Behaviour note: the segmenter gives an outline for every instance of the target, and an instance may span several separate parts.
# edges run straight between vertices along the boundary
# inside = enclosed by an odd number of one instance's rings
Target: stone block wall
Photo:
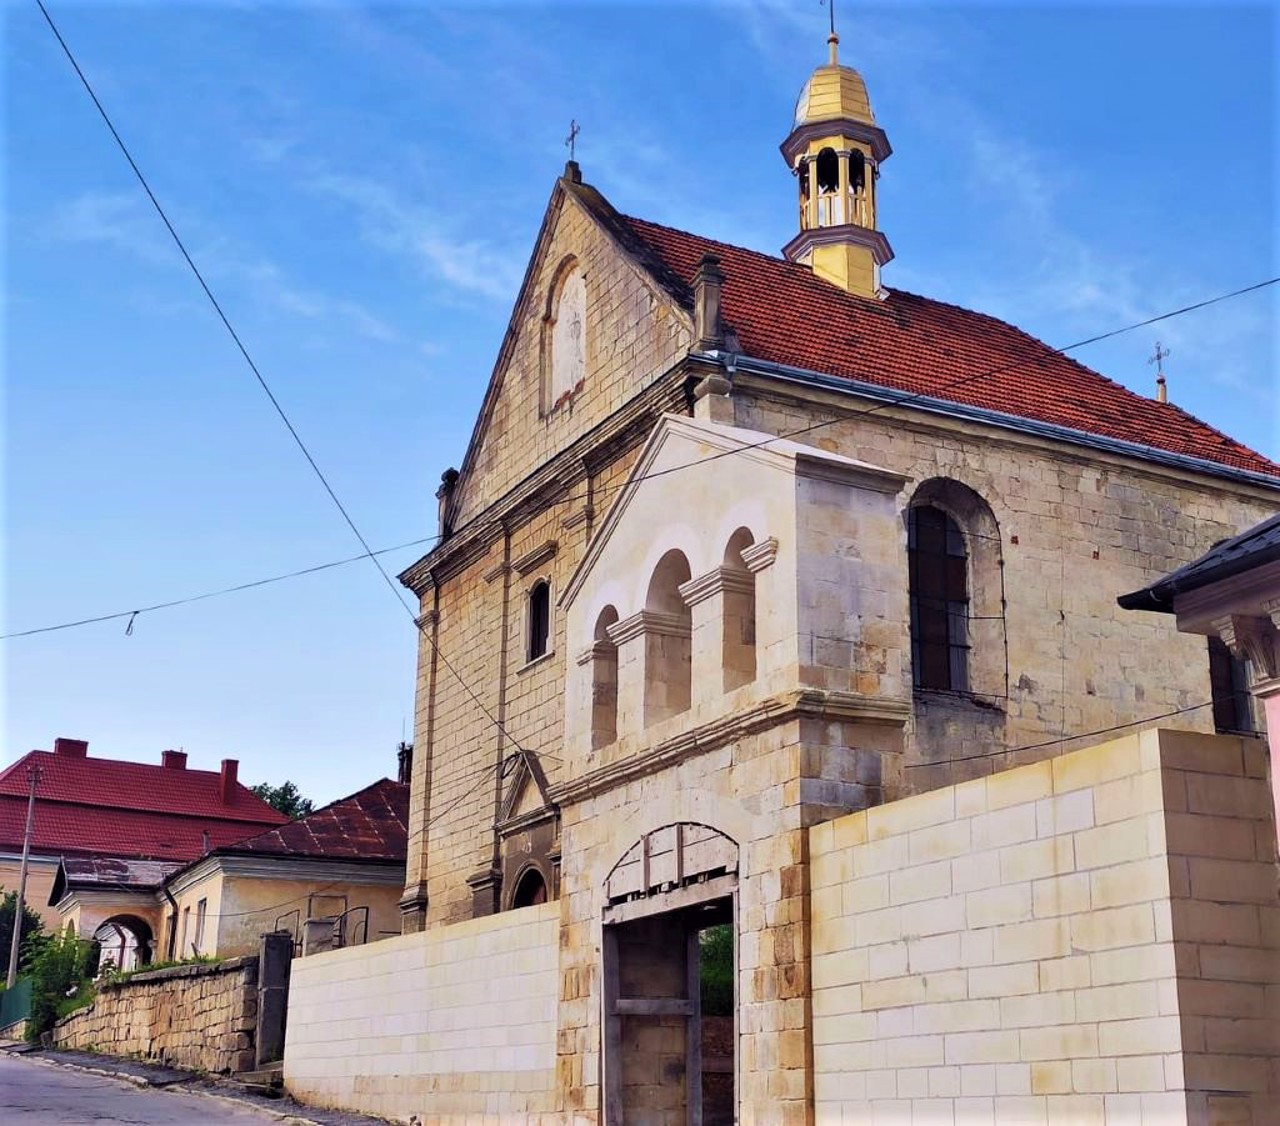
[[[60,1048],[102,1051],[111,1055],[135,1056],[181,1068],[217,1073],[239,1073],[255,1067],[255,1040],[258,1016],[258,957],[239,957],[218,963],[175,967],[137,974],[122,982],[102,985],[93,1004],[63,1019],[53,1029],[53,1042]]]
[[[813,1034],[817,1121],[933,1121],[1272,1123],[1280,1098],[1280,909],[1274,872],[1275,836],[1260,742],[1185,733],[1152,731],[855,814],[811,829]]]
[[[559,904],[550,903],[294,961],[292,965],[284,1063],[285,1084],[294,1096],[317,1105],[342,1107],[403,1120],[410,1117],[491,1126],[518,1121],[545,1126],[564,1121],[556,1112],[556,1016]]]

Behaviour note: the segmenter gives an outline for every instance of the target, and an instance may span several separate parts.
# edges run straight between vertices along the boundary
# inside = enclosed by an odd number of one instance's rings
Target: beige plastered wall
[[[181,956],[191,957],[199,899],[207,899],[204,938],[199,953],[224,957],[257,954],[261,934],[280,927],[301,933],[299,922],[305,922],[312,907],[323,916],[332,916],[346,908],[369,906],[368,941],[374,941],[400,932],[399,898],[403,889],[399,882],[362,884],[348,878],[338,881],[331,878],[295,879],[240,875],[215,869],[174,895],[178,905],[179,937],[182,933],[184,912],[190,909]],[[166,921],[172,912],[171,904],[163,902]],[[362,924],[352,935],[361,938]],[[296,920],[291,913],[296,910],[300,913]]]
[[[58,857],[29,856],[25,902],[26,906],[40,916],[47,931],[55,931],[60,924],[59,912],[48,901],[59,866]],[[16,892],[20,883],[21,857],[6,855],[0,856],[0,892]]]
[[[1280,1103],[1280,905],[1276,890],[1276,842],[1260,741],[1155,730],[856,814],[811,829],[814,1090],[817,1122],[1224,1123],[1274,1123]]]
[[[556,1013],[559,905],[547,904],[392,939],[374,945],[331,952],[292,962],[284,1067],[285,1085],[294,1096],[316,1105],[344,1107],[406,1121],[410,1116],[486,1126],[518,1122],[548,1125],[568,1121],[556,1112]]]

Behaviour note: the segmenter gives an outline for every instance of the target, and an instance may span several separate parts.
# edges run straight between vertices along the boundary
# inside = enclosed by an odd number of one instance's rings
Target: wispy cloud
[[[425,205],[412,203],[393,188],[366,177],[328,173],[312,176],[303,185],[317,194],[342,202],[353,211],[362,235],[369,244],[385,251],[409,256],[425,274],[466,293],[493,299],[511,299],[523,273],[524,258],[512,248],[501,248],[484,239],[463,236]]]
[[[196,263],[211,281],[220,280],[248,291],[254,302],[310,321],[341,321],[366,338],[384,342],[402,339],[393,327],[356,301],[299,286],[274,262],[224,235],[197,243],[202,233],[199,223],[183,220]],[[152,266],[185,269],[177,250],[158,229],[159,219],[136,194],[89,192],[55,209],[47,226],[51,237],[66,242],[107,246]],[[175,302],[171,294],[148,303],[135,289],[129,300],[139,309],[167,316],[195,306],[188,301]]]
[[[47,227],[50,236],[58,241],[109,245],[152,264],[169,264],[177,261],[176,251],[156,230],[154,214],[149,211],[135,193],[113,193],[90,191],[54,210]]]

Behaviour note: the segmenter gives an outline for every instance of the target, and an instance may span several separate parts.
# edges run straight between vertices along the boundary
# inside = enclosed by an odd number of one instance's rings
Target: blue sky
[[[623,211],[774,253],[794,232],[793,183],[778,153],[800,85],[824,56],[826,11],[813,3],[355,5],[287,3],[49,3],[51,11],[248,347],[369,540],[378,548],[432,534],[439,472],[459,463],[552,182],[564,163],[567,123],[576,117],[583,174]],[[843,60],[861,68],[894,150],[881,183],[881,223],[897,251],[885,283],[1001,315],[1058,346],[1275,273],[1276,11],[1265,5],[842,5],[839,9]],[[178,257],[32,3],[3,7],[5,68],[5,632],[126,609],[349,556],[357,548]],[[92,753],[157,761],[162,748],[185,746],[195,767],[238,756],[248,781],[289,779],[326,801],[394,770],[394,747],[412,716],[415,649],[412,627],[368,562],[139,618],[130,637],[120,621],[3,642],[6,761],[61,734],[90,740]],[[1154,388],[1147,358],[1162,339],[1173,400],[1270,456],[1280,458],[1274,293],[1242,299],[1078,353],[1080,359],[1146,394]],[[412,548],[386,557],[393,573],[417,556]]]

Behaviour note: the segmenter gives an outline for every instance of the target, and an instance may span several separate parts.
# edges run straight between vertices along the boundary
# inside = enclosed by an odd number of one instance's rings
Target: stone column
[[[712,702],[722,694],[753,680],[756,672],[756,656],[754,614],[755,586],[754,577],[749,571],[720,566],[679,586],[680,595],[692,611],[692,675],[696,703]]]
[[[608,627],[608,636],[618,648],[618,734],[624,735],[688,710],[691,702],[690,661],[690,625],[682,615],[643,610]]]

